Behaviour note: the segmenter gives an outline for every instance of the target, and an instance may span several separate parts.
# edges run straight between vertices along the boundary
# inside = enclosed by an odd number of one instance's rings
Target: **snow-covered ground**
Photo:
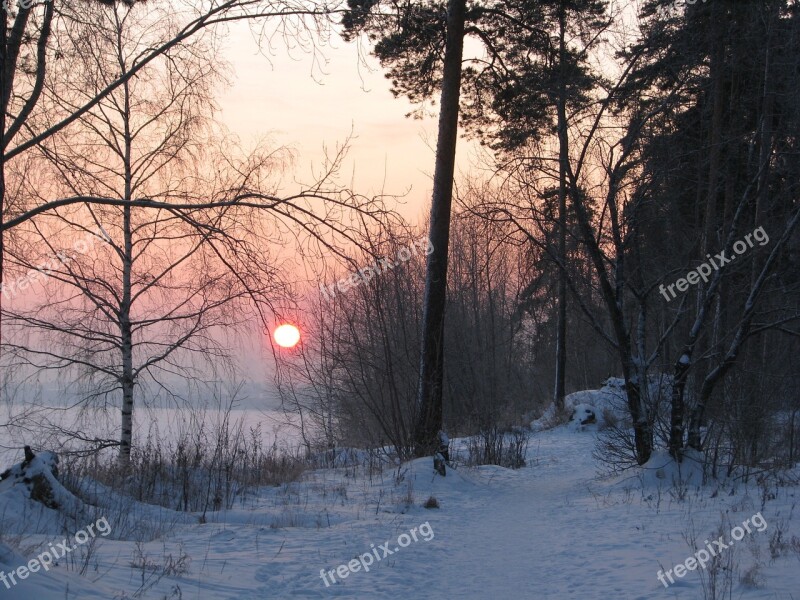
[[[430,458],[380,470],[354,466],[308,471],[299,482],[268,489],[239,508],[208,515],[205,524],[198,517],[130,503],[121,512],[112,492],[97,490],[94,507],[68,525],[52,511],[27,501],[17,489],[0,488],[1,539],[23,549],[25,558],[0,544],[0,567],[6,574],[41,552],[106,516],[112,532],[78,547],[47,572],[35,572],[9,590],[0,582],[0,599],[19,600],[112,599],[116,598],[253,600],[289,598],[430,598],[613,599],[709,598],[709,577],[717,576],[718,597],[727,577],[733,582],[732,599],[800,599],[800,551],[788,548],[793,535],[800,537],[796,508],[798,489],[790,486],[732,482],[697,485],[698,471],[686,465],[680,472],[660,453],[644,468],[614,477],[602,476],[592,455],[598,434],[595,427],[562,426],[532,434],[525,467],[516,471],[492,466],[450,469],[445,479],[433,475]],[[719,553],[719,565],[689,572],[667,588],[657,579],[658,571],[671,569],[723,534],[729,542],[731,530],[749,518],[752,532]],[[433,495],[441,507],[428,510],[422,506]],[[757,531],[757,512],[766,524],[764,531]]]

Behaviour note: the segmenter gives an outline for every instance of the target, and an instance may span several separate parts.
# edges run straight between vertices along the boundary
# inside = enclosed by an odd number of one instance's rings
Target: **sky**
[[[231,86],[218,98],[221,109],[220,120],[247,145],[267,138],[279,145],[289,146],[295,150],[297,176],[308,179],[312,165],[318,166],[324,158],[323,145],[333,148],[345,141],[352,131],[354,136],[342,180],[359,193],[367,195],[383,193],[405,196],[398,209],[406,219],[417,223],[425,214],[431,195],[437,121],[434,115],[421,120],[404,117],[413,107],[405,98],[393,98],[389,84],[375,58],[369,57],[370,67],[360,64],[357,44],[346,43],[336,36],[322,51],[324,63],[315,64],[311,56],[300,51],[288,52],[276,42],[271,54],[264,56],[246,26],[231,28],[223,56],[235,67]],[[460,166],[467,164],[468,143],[461,143],[464,154],[459,161]]]

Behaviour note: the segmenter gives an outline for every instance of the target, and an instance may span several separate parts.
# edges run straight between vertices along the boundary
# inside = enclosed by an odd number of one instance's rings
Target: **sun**
[[[273,333],[273,338],[276,344],[284,348],[291,348],[297,345],[300,340],[300,331],[296,326],[289,324],[283,324],[277,327]]]

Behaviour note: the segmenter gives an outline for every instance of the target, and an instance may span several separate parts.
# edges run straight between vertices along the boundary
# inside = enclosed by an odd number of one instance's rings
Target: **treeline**
[[[464,13],[464,36],[475,41],[462,62],[460,112],[463,132],[480,140],[491,152],[492,176],[485,182],[460,182],[447,250],[449,264],[444,352],[443,407],[445,430],[467,433],[518,422],[523,415],[580,388],[595,387],[611,372],[624,377],[630,420],[617,426],[606,442],[607,457],[621,466],[646,463],[656,448],[667,448],[675,459],[704,459],[714,471],[789,465],[797,460],[798,419],[799,259],[800,14],[794,1],[688,3],[675,12],[662,10],[669,2],[650,0],[639,8],[589,0],[547,0],[539,2],[470,3]],[[402,455],[410,455],[418,403],[420,321],[424,261],[417,258],[330,302],[314,299],[314,339],[291,367],[294,384],[287,397],[310,412],[326,435],[326,444],[390,444]],[[448,3],[424,2],[391,9],[353,0],[346,24],[351,35],[368,34],[397,92],[422,103],[448,84],[442,73],[443,49],[449,32],[446,11],[460,0]],[[386,254],[415,234],[394,230],[389,237],[371,240],[373,253]],[[646,382],[656,376],[668,379],[670,394],[653,396]]]

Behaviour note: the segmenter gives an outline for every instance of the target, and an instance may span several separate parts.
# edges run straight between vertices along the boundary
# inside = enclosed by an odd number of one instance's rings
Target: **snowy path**
[[[414,485],[417,506],[406,515],[396,515],[391,528],[372,522],[349,523],[293,538],[289,556],[302,557],[300,561],[284,563],[280,572],[262,566],[261,573],[273,572],[274,576],[250,598],[461,598],[483,600],[496,598],[545,599],[631,599],[704,598],[696,572],[666,590],[655,577],[660,563],[670,567],[690,555],[682,536],[684,513],[693,510],[698,521],[708,520],[706,530],[710,532],[721,508],[716,505],[670,503],[667,490],[659,506],[641,503],[641,494],[632,481],[630,494],[597,480],[593,452],[596,436],[559,430],[535,435],[528,453],[530,465],[519,471],[490,467],[450,472],[445,480],[427,476],[427,462],[421,464]],[[331,569],[382,542],[428,520],[436,534],[433,541],[412,543],[369,571],[350,574],[346,580],[326,589],[319,576],[319,568]],[[750,497],[736,498],[730,501],[746,517],[758,510]],[[791,598],[788,593],[776,594],[774,590],[748,590],[747,598]],[[430,493],[439,498],[441,510],[422,510],[419,505]],[[783,581],[785,590],[798,589],[796,581]],[[319,549],[319,559],[310,558],[314,548]]]
[[[630,595],[629,577],[619,578],[619,570],[640,567],[645,577],[641,586],[656,592],[654,574],[645,561],[629,552],[629,544],[620,539],[621,523],[604,519],[594,510],[595,502],[576,504],[572,499],[586,497],[588,479],[593,476],[594,467],[591,458],[594,441],[588,434],[557,438],[560,443],[548,444],[532,470],[510,471],[485,467],[479,470],[484,474],[494,473],[483,490],[461,500],[438,527],[449,549],[440,580],[449,585],[437,585],[435,597],[445,598],[449,596],[477,598],[508,597],[537,598],[593,598],[601,588],[603,597],[647,599],[648,595]],[[452,588],[452,582],[458,582],[456,590]]]
[[[453,527],[452,535],[448,535],[447,524],[440,525],[451,549],[442,580],[461,584],[456,596],[487,597],[513,597],[526,590],[530,597],[553,598],[588,598],[600,587],[616,597],[625,597],[624,581],[617,576],[617,570],[631,567],[626,562],[626,548],[608,540],[618,540],[618,535],[607,535],[607,527],[619,531],[620,523],[604,523],[589,506],[575,506],[569,499],[586,495],[586,474],[583,456],[590,456],[592,445],[586,443],[590,436],[575,436],[570,446],[549,446],[547,455],[542,456],[534,478],[525,472],[499,472],[487,489],[463,501],[463,507],[454,507],[454,512],[460,512],[465,526]],[[441,587],[439,598],[454,590]]]

